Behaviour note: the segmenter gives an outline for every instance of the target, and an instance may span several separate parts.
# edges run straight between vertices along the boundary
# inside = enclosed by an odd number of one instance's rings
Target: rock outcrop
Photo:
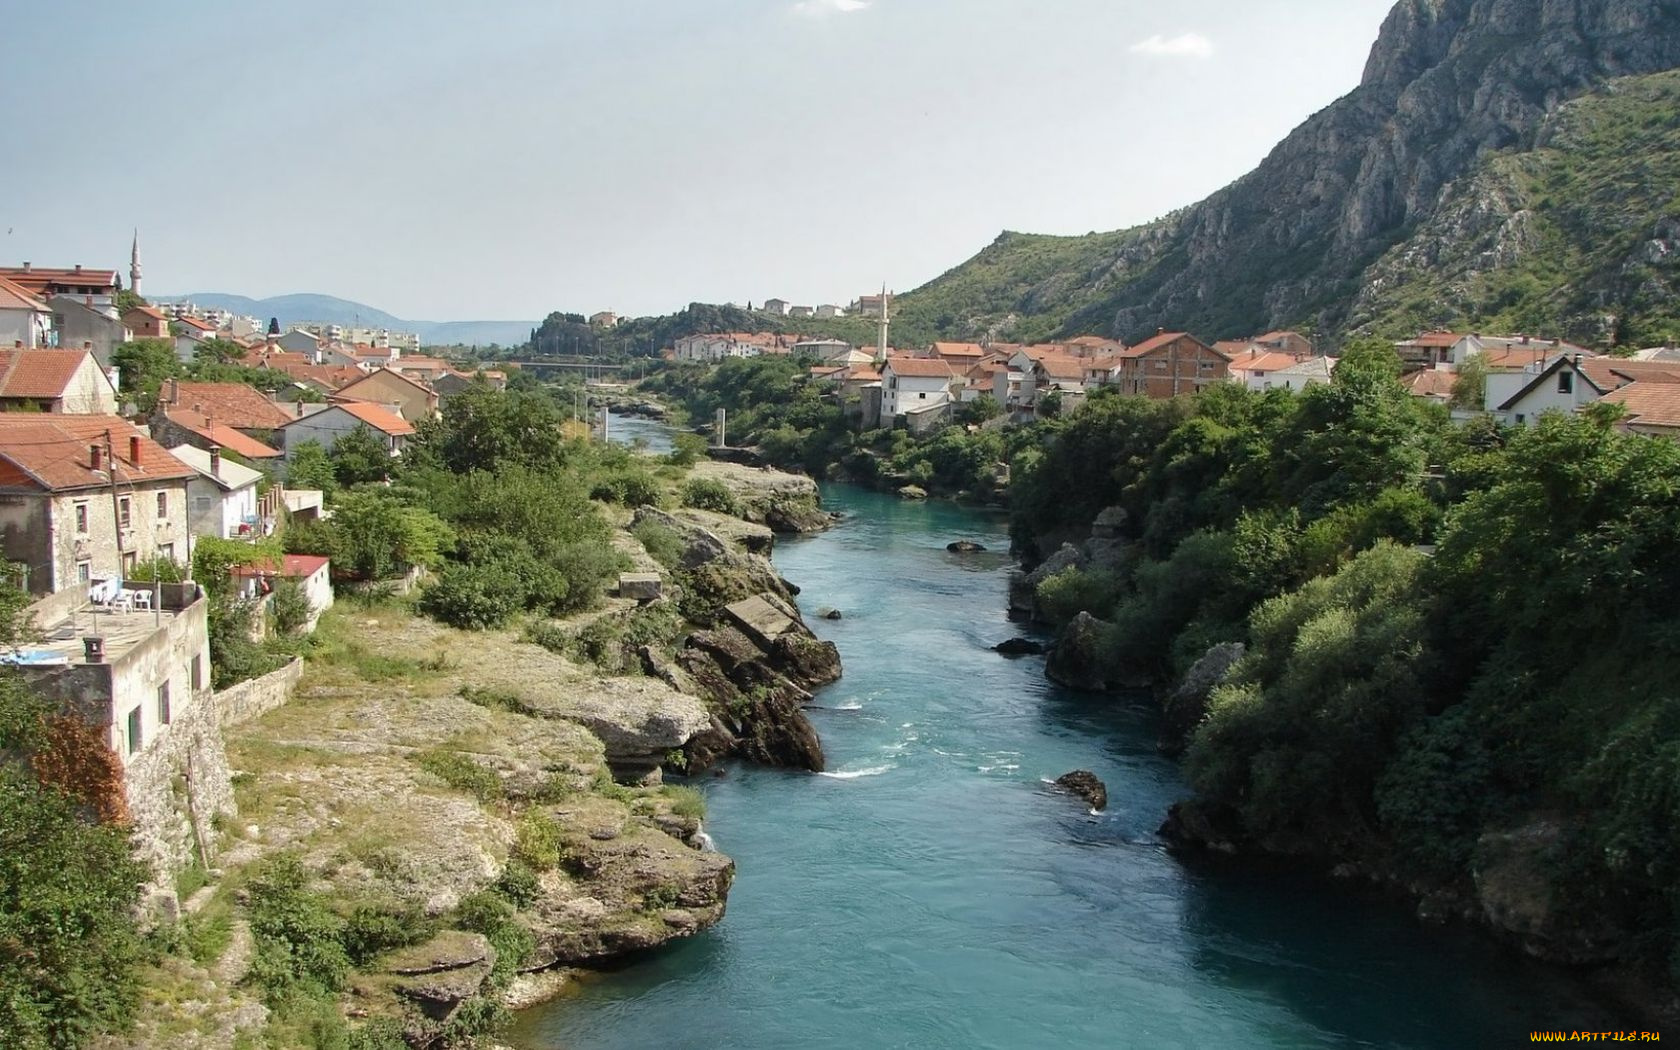
[[[1562,903],[1556,878],[1566,830],[1558,821],[1539,818],[1507,831],[1487,833],[1478,839],[1473,872],[1477,903],[1487,924],[1537,958],[1574,965],[1612,963],[1623,958],[1634,938],[1630,931],[1593,914],[1593,909]]]
[[[1109,663],[1104,652],[1107,635],[1113,626],[1085,612],[1081,612],[1064,629],[1049,653],[1046,665],[1046,675],[1056,683],[1070,689],[1089,692],[1103,692],[1112,686]]]
[[[1149,226],[1056,244],[1063,267],[1042,266],[1046,239],[1007,233],[976,259],[928,285],[925,308],[916,291],[902,297],[904,314],[955,315],[977,330],[1023,315],[1058,318],[1067,332],[1100,331],[1131,341],[1162,327],[1188,329],[1209,338],[1243,335],[1313,319],[1321,331],[1338,331],[1346,319],[1350,290],[1366,286],[1371,263],[1430,219],[1451,184],[1469,175],[1490,151],[1533,148],[1548,112],[1610,78],[1680,67],[1680,20],[1672,0],[1400,0],[1382,26],[1359,87],[1299,125],[1253,172],[1199,203]]]
[[[1166,696],[1162,703],[1163,716],[1159,746],[1164,753],[1175,756],[1182,753],[1190,735],[1206,716],[1208,701],[1214,689],[1225,681],[1247,650],[1243,643],[1223,643],[1209,649],[1189,670],[1178,688]]]
[[[758,468],[720,461],[704,461],[693,468],[692,477],[717,481],[729,491],[746,521],[767,526],[777,533],[790,534],[820,532],[832,526],[834,517],[820,507],[820,492],[815,481],[808,477],[767,468]]]
[[[1041,655],[1045,653],[1045,646],[1041,643],[1030,639],[1016,637],[997,644],[993,649],[1000,654],[1013,657],[1035,655]]]
[[[1056,785],[1068,792],[1088,802],[1092,809],[1099,812],[1107,808],[1107,797],[1106,786],[1095,774],[1088,771],[1080,770],[1064,774],[1055,781]]]

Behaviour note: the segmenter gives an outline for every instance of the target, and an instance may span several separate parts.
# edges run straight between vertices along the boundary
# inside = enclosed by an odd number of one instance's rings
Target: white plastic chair
[[[152,592],[144,590],[135,590],[127,593],[132,605],[136,608],[150,611],[152,608]]]

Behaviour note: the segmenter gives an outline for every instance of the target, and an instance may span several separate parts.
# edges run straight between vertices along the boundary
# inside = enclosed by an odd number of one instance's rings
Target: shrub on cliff
[[[0,763],[0,1045],[21,1050],[43,1050],[80,1045],[98,1032],[119,1029],[132,1017],[138,999],[134,969],[142,953],[134,918],[145,871],[132,857],[128,831],[120,825],[92,823],[77,800],[39,782],[21,763]],[[47,706],[27,694],[12,673],[0,670],[0,752],[26,756],[45,744]]]
[[[713,478],[691,478],[682,488],[682,499],[684,506],[730,515],[738,515],[739,509],[736,499],[727,486]]]

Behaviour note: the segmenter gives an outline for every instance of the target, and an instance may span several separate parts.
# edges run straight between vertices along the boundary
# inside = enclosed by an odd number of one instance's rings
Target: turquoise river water
[[[837,607],[845,619],[812,623],[841,648],[846,678],[819,694],[812,715],[828,751],[830,773],[817,776],[738,767],[696,781],[708,797],[708,830],[740,866],[725,920],[717,927],[520,1016],[508,1041],[524,1050],[915,1047],[1458,1048],[1526,1045],[1532,1028],[1627,1028],[1576,984],[1471,934],[1421,927],[1404,907],[1298,877],[1204,869],[1169,856],[1155,834],[1169,805],[1186,793],[1175,765],[1157,755],[1155,716],[1147,701],[1070,695],[1046,682],[1041,659],[1008,660],[987,650],[1019,631],[1005,619],[1007,561],[1000,555],[954,556],[943,549],[952,539],[976,539],[995,551],[1007,549],[1004,519],[941,503],[911,504],[849,487],[830,487],[825,496],[846,518],[833,532],[780,544],[775,561],[803,590],[803,608]],[[1045,782],[1074,768],[1093,769],[1109,786],[1110,810],[1098,816]]]

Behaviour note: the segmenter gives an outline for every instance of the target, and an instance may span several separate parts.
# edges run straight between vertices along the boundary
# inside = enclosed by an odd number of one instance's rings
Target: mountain
[[[1672,151],[1679,116],[1672,77],[1653,76],[1680,66],[1680,0],[1401,0],[1385,19],[1359,87],[1300,125],[1251,173],[1203,201],[1144,227],[1083,237],[1043,237],[1007,232],[974,259],[899,300],[902,320],[953,335],[993,334],[1021,339],[1091,330],[1133,340],[1166,326],[1224,339],[1289,325],[1337,335],[1353,331],[1397,332],[1432,324],[1528,319],[1590,342],[1680,337],[1680,219]]]
[[[505,346],[523,344],[538,325],[537,321],[461,321],[441,322],[405,320],[364,304],[320,294],[290,294],[260,300],[232,294],[205,292],[176,296],[160,296],[164,300],[186,299],[206,308],[222,309],[263,319],[277,318],[282,325],[310,321],[415,332],[426,345],[484,345],[495,343]]]

